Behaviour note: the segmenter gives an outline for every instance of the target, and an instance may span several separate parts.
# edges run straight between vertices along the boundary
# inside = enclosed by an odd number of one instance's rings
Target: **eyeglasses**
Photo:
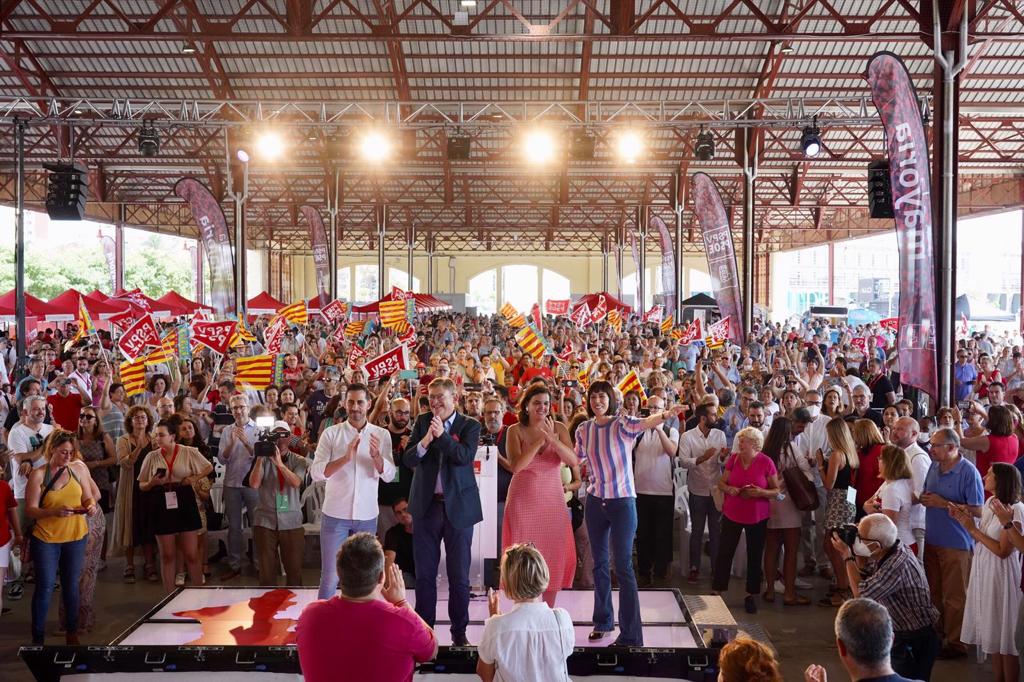
[[[80,416],[80,420],[84,421],[85,420],[95,420],[97,416],[90,414],[81,414]]]

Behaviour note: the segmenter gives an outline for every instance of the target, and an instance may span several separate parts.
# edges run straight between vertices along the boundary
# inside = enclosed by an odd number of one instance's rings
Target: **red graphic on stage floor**
[[[202,628],[202,636],[186,644],[190,645],[207,645],[270,646],[293,645],[297,642],[294,627],[298,620],[274,617],[296,605],[296,593],[287,589],[274,589],[260,596],[225,606],[218,606],[186,611],[175,612],[174,616],[198,620]]]

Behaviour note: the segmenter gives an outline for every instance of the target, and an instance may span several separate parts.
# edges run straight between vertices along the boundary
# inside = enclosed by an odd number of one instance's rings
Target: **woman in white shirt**
[[[879,463],[879,476],[884,482],[873,496],[863,504],[866,513],[883,513],[893,521],[897,528],[899,540],[906,545],[916,554],[917,548],[911,525],[911,510],[914,504],[913,497],[913,477],[908,455],[902,448],[892,445],[887,445],[882,448]]]
[[[513,544],[506,549],[501,562],[501,583],[506,596],[515,603],[508,614],[500,614],[497,593],[489,590],[489,609],[491,616],[487,619],[478,649],[477,673],[484,682],[569,682],[566,661],[575,646],[575,634],[571,618],[565,609],[549,607],[541,598],[549,583],[549,571],[544,558],[532,544]]]

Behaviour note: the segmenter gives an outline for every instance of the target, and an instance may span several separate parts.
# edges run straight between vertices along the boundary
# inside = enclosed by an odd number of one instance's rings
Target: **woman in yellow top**
[[[31,555],[35,568],[36,582],[32,602],[32,644],[43,645],[46,619],[59,568],[61,579],[63,600],[66,614],[66,641],[68,645],[78,645],[79,579],[83,568],[88,530],[85,516],[101,513],[98,504],[99,492],[84,462],[74,459],[77,449],[77,439],[74,433],[57,428],[48,436],[44,446],[45,466],[30,473],[26,489],[26,515],[35,522],[31,535]]]
[[[180,419],[171,418],[159,421],[153,434],[158,449],[147,453],[137,480],[142,491],[154,491],[153,514],[153,525],[159,551],[163,584],[168,593],[174,589],[176,551],[181,551],[193,586],[203,585],[202,566],[198,551],[199,531],[202,526],[197,500],[192,484],[196,480],[208,476],[214,466],[195,448],[176,443]]]

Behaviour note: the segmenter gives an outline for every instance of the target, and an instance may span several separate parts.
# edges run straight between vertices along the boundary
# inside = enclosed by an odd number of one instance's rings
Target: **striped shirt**
[[[859,583],[860,597],[872,599],[886,607],[890,614],[895,632],[910,632],[935,624],[939,615],[932,603],[928,583],[923,567],[906,544],[897,541],[896,545],[880,560],[875,571]]]
[[[587,461],[587,472],[589,483],[586,493],[602,499],[636,497],[632,463],[632,452],[637,437],[643,433],[640,419],[620,415],[601,426],[593,418],[580,425],[576,433],[576,454],[581,461]]]

